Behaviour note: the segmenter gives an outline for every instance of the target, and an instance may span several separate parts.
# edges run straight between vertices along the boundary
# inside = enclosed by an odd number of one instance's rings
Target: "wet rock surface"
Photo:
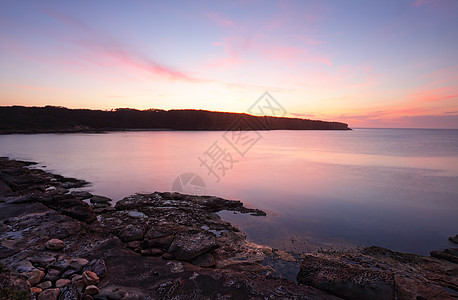
[[[26,294],[25,299],[198,299],[205,298],[302,299],[307,298],[334,299],[332,295],[316,289],[272,276],[273,269],[261,264],[269,249],[247,243],[244,234],[214,213],[226,209],[263,216],[263,211],[243,207],[242,202],[213,197],[201,197],[169,193],[137,194],[119,201],[114,208],[110,203],[110,199],[81,191],[71,191],[67,189],[86,186],[87,182],[64,177],[28,167],[33,164],[0,158],[0,262],[5,266],[4,277],[13,278],[0,288]],[[91,206],[81,200],[90,199]]]
[[[305,256],[297,277],[298,282],[319,288],[337,296],[350,299],[450,299],[458,297],[458,265],[450,262],[413,254],[396,252],[380,247],[369,247],[361,249],[339,252],[322,252]]]
[[[113,208],[110,199],[83,191],[68,191],[69,188],[84,187],[88,182],[52,174],[31,168],[32,164],[0,158],[0,261],[4,266],[0,275],[3,284],[0,289],[9,292],[26,293],[25,299],[200,299],[325,299],[378,297],[391,298],[395,295],[398,299],[447,298],[457,291],[457,265],[447,260],[393,252],[380,248],[368,248],[346,252],[315,253],[301,257],[246,242],[244,233],[220,218],[215,212],[227,210],[261,216],[265,212],[244,207],[243,203],[210,196],[194,196],[171,193],[136,194],[118,201]],[[278,276],[291,278],[291,271],[295,277],[302,261],[297,283]],[[89,198],[90,205],[81,200]]]

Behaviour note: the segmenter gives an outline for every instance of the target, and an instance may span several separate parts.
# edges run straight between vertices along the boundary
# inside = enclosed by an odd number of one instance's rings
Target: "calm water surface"
[[[243,156],[239,155],[223,137],[224,132],[120,132],[101,134],[62,134],[6,135],[0,136],[0,156],[36,161],[47,170],[64,175],[85,179],[93,183],[87,190],[118,200],[137,192],[170,191],[174,179],[181,174],[191,172],[200,175],[206,184],[206,193],[230,199],[238,199],[250,206],[268,211],[268,217],[255,217],[225,212],[219,213],[223,218],[235,224],[247,233],[250,241],[283,249],[306,251],[324,247],[336,247],[376,245],[390,248],[394,250],[426,254],[431,250],[454,246],[446,238],[458,233],[458,130],[366,129],[358,129],[351,131],[260,131],[261,138]],[[203,167],[198,159],[208,157],[204,154],[215,142],[233,156],[234,164],[219,181]],[[184,192],[194,192],[188,184]]]

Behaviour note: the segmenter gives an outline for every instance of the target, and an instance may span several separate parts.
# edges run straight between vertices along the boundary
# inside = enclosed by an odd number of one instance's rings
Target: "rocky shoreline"
[[[194,196],[172,193],[137,194],[124,198],[112,206],[111,199],[77,190],[89,183],[82,180],[55,175],[39,169],[29,168],[34,163],[0,159],[0,299],[339,299],[445,299],[458,297],[458,269],[456,248],[432,252],[430,257],[394,252],[384,248],[374,247],[344,251],[323,251],[299,256],[247,242],[245,234],[219,217],[216,212],[226,210],[249,214],[262,217],[265,213],[256,209],[248,209],[240,202],[209,196]],[[283,269],[300,265],[296,283],[281,277]]]

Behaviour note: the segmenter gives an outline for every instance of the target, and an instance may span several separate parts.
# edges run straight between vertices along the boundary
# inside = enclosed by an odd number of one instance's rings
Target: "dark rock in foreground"
[[[0,185],[5,192],[0,195],[0,262],[6,266],[3,278],[9,278],[0,289],[26,297],[21,299],[74,299],[78,297],[86,299],[200,299],[205,298],[268,299],[335,299],[335,297],[317,289],[272,276],[274,271],[270,266],[262,264],[265,257],[276,258],[271,249],[247,243],[244,234],[230,224],[221,220],[215,212],[224,209],[255,214],[263,214],[258,210],[246,209],[241,202],[227,200],[216,197],[201,197],[169,193],[137,194],[119,201],[115,208],[110,206],[97,212],[94,208],[100,201],[90,206],[80,200],[91,195],[84,193],[70,193],[62,186],[62,182],[79,182],[38,170],[25,168],[28,164],[0,158]],[[10,183],[15,183],[14,189],[8,188]],[[19,187],[18,182],[29,182]],[[10,201],[12,197],[21,201]]]
[[[369,247],[361,249],[338,252],[326,251],[305,256],[304,260],[297,278],[298,282],[312,286],[337,296],[349,299],[449,299],[457,296],[458,284],[458,265],[428,257],[406,253],[395,252],[381,247]]]
[[[241,202],[209,196],[202,197],[170,193],[137,194],[125,198],[112,207],[105,198],[96,198],[92,206],[80,200],[94,198],[89,193],[69,192],[67,186],[85,186],[85,182],[26,168],[31,164],[0,158],[0,263],[4,265],[0,271],[0,295],[20,299],[78,299],[148,299],[336,299],[340,297],[350,299],[445,299],[456,297],[458,289],[458,265],[443,259],[456,258],[455,250],[445,250],[433,255],[441,259],[391,251],[378,246],[342,252],[320,252],[303,256],[297,283],[277,277],[278,269],[298,263],[298,259],[287,253],[247,242],[244,233],[221,219],[215,212],[227,210],[263,216],[263,211],[245,208]]]

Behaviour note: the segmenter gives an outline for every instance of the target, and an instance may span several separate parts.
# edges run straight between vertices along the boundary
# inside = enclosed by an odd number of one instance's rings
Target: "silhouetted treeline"
[[[0,107],[0,133],[8,133],[59,132],[101,131],[110,130],[149,129],[178,130],[227,130],[232,129],[255,130],[349,130],[348,125],[344,123],[319,121],[294,118],[258,117],[246,114],[215,112],[200,110],[150,110],[118,109],[111,111],[80,109],[69,109],[62,107],[49,106],[43,107],[33,107],[14,106],[10,107]]]

